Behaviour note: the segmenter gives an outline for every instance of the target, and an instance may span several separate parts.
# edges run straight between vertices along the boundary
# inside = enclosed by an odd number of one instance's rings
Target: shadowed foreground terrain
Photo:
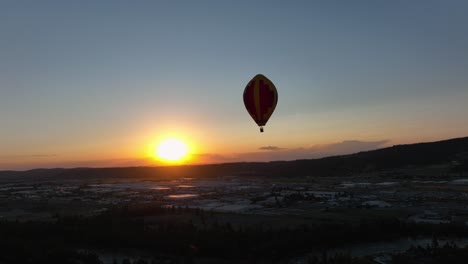
[[[462,237],[468,236],[467,226],[450,225],[412,224],[390,218],[383,218],[372,221],[363,220],[357,224],[328,224],[281,227],[258,225],[247,226],[233,224],[228,221],[219,221],[219,215],[196,209],[180,208],[140,207],[136,208],[122,207],[94,217],[59,217],[53,222],[0,222],[1,246],[5,250],[0,259],[6,263],[100,263],[99,255],[106,256],[105,252],[125,252],[132,256],[132,250],[138,249],[139,263],[287,263],[302,255],[302,263],[372,263],[372,258],[351,256],[347,253],[330,253],[331,249],[352,243],[361,243],[395,239],[399,237],[410,237],[429,236],[434,238],[430,246],[436,247],[438,251],[425,247],[414,247],[395,256],[402,263],[418,263],[409,260],[431,256],[439,258],[449,257],[453,260],[462,259],[468,255],[468,249],[459,248],[454,244],[438,245],[437,237],[457,236]],[[157,216],[161,219],[147,220],[152,216]]]
[[[42,169],[27,171],[0,171],[0,263],[263,263],[465,263],[468,252],[468,179],[464,178],[467,172],[468,137],[443,141],[399,146],[354,154],[319,159],[260,163],[240,163],[169,167]]]

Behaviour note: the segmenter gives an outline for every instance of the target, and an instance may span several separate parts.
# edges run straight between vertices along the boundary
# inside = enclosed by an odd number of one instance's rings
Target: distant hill
[[[401,145],[371,151],[361,152],[353,154],[315,159],[288,161],[258,162],[247,162],[201,165],[174,166],[162,167],[133,167],[111,168],[85,168],[63,169],[38,169],[26,171],[0,171],[0,181],[7,182],[34,180],[52,181],[57,180],[108,180],[133,179],[168,179],[176,177],[210,177],[236,175],[241,176],[299,177],[310,176],[343,176],[377,171],[397,169],[412,166],[421,167],[442,164],[449,164],[452,171],[466,171],[468,167],[468,137],[433,142]]]
[[[328,157],[319,159],[307,160],[298,160],[287,163],[276,169],[279,173],[284,173],[287,171],[293,175],[301,176],[312,175],[337,175],[345,173],[350,174],[375,171],[394,169],[402,168],[410,166],[427,166],[443,164],[465,164],[468,159],[468,137],[433,142],[402,145],[398,145],[386,148],[347,155]]]

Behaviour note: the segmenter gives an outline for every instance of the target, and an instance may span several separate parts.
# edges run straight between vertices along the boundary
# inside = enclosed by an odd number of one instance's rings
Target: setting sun
[[[176,139],[168,139],[163,141],[157,146],[156,153],[159,158],[166,161],[179,161],[183,159],[187,154],[188,152],[188,148],[186,144],[180,140]]]

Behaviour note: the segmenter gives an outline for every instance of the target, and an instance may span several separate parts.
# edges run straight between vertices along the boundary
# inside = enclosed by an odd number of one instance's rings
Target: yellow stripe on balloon
[[[263,116],[263,120],[268,120],[269,118],[272,114],[276,106],[277,102],[278,94],[277,96],[277,91],[274,85],[269,79],[265,77],[265,80],[268,85],[269,90],[274,94],[274,101],[272,106],[268,108],[266,112]]]

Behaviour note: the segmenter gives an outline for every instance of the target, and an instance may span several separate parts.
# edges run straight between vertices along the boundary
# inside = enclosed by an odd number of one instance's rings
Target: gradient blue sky
[[[307,158],[344,153],[396,144],[436,140],[468,135],[468,1],[344,1],[0,1],[0,169],[21,169],[37,167],[132,165],[148,164],[150,149],[164,137],[180,137],[191,144],[193,162],[210,162]],[[276,84],[279,94],[278,107],[261,135],[243,106],[242,93],[247,82],[258,73],[263,73]]]

